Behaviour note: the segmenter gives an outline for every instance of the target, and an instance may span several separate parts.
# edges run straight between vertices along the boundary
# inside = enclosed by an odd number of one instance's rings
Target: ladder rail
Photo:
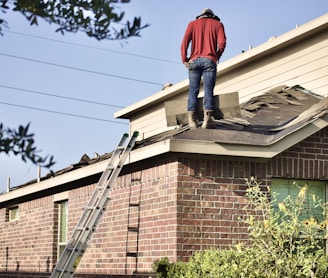
[[[138,132],[134,132],[129,142],[125,145],[128,135],[124,134],[116,149],[113,153],[108,164],[99,181],[73,232],[52,273],[51,278],[69,278],[73,276],[78,265],[97,226],[100,222],[109,200],[108,196],[129,154],[133,147],[138,136]]]
[[[114,164],[115,166],[115,162],[121,153],[123,147],[126,141],[128,134],[124,134],[118,146],[112,155],[108,164],[105,170],[102,174],[98,183],[98,184],[94,190],[92,196],[89,201],[85,208],[81,218],[80,219],[75,228],[74,231],[78,230],[78,227],[82,227],[86,225],[84,223],[86,219],[83,218],[83,216],[87,216],[90,212],[90,207],[95,206],[95,202],[103,195],[103,191],[102,191],[97,188],[104,186],[104,185],[107,181],[109,178],[112,171],[111,166],[112,168]]]

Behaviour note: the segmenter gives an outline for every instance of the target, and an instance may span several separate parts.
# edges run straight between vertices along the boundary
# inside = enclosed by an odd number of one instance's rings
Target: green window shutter
[[[324,221],[323,210],[320,206],[315,206],[313,196],[315,196],[316,200],[320,200],[326,203],[326,186],[325,182],[321,181],[305,180],[285,179],[277,178],[272,179],[271,191],[276,193],[277,200],[277,204],[274,209],[278,209],[277,205],[289,196],[292,200],[296,200],[299,194],[302,187],[306,185],[308,189],[305,192],[304,190],[305,196],[303,204],[303,209],[300,220],[305,220],[313,217],[319,221]]]
[[[64,243],[67,241],[67,226],[68,208],[68,202],[66,201],[60,203],[60,210],[59,217],[60,215],[59,222],[59,242]]]

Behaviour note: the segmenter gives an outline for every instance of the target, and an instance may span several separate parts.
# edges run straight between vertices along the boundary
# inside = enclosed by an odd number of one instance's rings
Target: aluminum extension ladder
[[[134,146],[139,133],[138,132],[134,132],[127,144],[128,134],[124,134],[116,149],[113,153],[108,164],[99,181],[87,205],[84,210],[82,215],[58,261],[50,277],[51,278],[69,278],[73,277],[79,263],[96,228],[100,221],[109,199],[109,193],[119,174],[130,152]]]

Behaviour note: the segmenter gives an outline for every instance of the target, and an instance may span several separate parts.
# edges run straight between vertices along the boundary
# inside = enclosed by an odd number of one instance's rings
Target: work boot
[[[212,117],[213,115],[213,111],[209,110],[205,110],[204,113],[204,120],[202,126],[202,128],[209,129],[215,128],[215,124]]]
[[[188,119],[189,127],[192,129],[197,128],[196,115],[196,111],[188,111]]]

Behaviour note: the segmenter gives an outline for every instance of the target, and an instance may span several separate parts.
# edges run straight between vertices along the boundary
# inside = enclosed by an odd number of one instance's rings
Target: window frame
[[[6,210],[6,222],[13,222],[18,221],[20,216],[19,211],[19,206],[17,205],[9,207]],[[14,212],[16,213],[13,213]]]
[[[61,255],[68,241],[68,200],[66,199],[67,200],[63,200],[56,202],[58,211],[57,224],[57,244],[56,242],[57,250],[57,257],[58,259]],[[63,217],[63,212],[65,212],[65,215],[63,219],[62,215]],[[64,227],[61,225],[64,224]],[[65,221],[64,223],[62,222]]]
[[[286,180],[288,186],[292,186],[294,182],[298,183],[299,187],[300,188],[306,184],[307,186],[311,186],[311,184],[317,184],[321,183],[323,191],[322,196],[324,198],[323,203],[327,203],[328,199],[328,181],[320,180],[313,180],[294,178],[282,178],[278,177],[276,178],[272,177],[271,180],[271,184],[270,188],[271,193],[275,192],[277,193],[274,189],[275,184],[273,183],[277,183],[281,185],[286,185]],[[326,255],[328,255],[328,240],[324,239],[324,246]],[[320,221],[324,221],[328,222],[328,215],[326,215],[322,214],[322,220]],[[284,196],[280,199],[285,199],[290,195],[288,194]],[[325,231],[328,235],[328,225],[326,225],[326,227]],[[278,209],[278,207],[273,207],[274,210]],[[279,202],[279,200],[277,200],[277,205]],[[288,187],[288,192],[290,192],[289,189]]]

